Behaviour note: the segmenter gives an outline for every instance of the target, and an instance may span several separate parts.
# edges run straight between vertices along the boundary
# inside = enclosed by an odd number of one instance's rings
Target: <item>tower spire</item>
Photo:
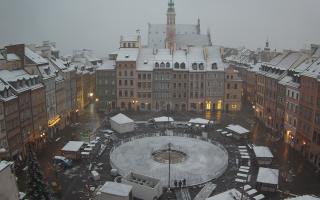
[[[169,48],[172,53],[175,49],[176,43],[176,31],[175,20],[176,12],[175,14],[174,4],[173,0],[169,0],[168,4],[167,17],[167,22],[166,39],[166,48]]]

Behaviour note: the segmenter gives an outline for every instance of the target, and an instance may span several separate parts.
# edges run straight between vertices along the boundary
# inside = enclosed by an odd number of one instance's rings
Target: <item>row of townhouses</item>
[[[32,144],[37,148],[41,147],[47,139],[55,138],[65,126],[76,120],[79,112],[94,98],[95,90],[95,72],[94,67],[96,62],[100,63],[100,59],[91,60],[83,54],[75,54],[69,58],[59,58],[59,51],[55,48],[55,44],[46,41],[41,45],[27,45],[22,44],[7,46],[0,50],[0,156],[2,158],[17,158],[24,155],[26,145]],[[79,61],[78,57],[82,57],[83,61]]]
[[[148,45],[142,45],[140,35],[132,36],[122,36],[120,40],[120,48],[109,56],[109,60],[107,60],[98,68],[97,79],[97,96],[99,100],[99,108],[104,111],[117,110],[149,110],[158,111],[162,110],[171,111],[202,111],[223,110],[236,111],[241,109],[242,82],[239,76],[238,71],[230,68],[226,64],[222,62],[222,57],[224,53],[224,48],[212,45],[211,36],[209,32],[206,34],[201,34],[200,27],[200,20],[198,19],[197,24],[176,24],[174,2],[169,0],[166,24],[148,24]]]
[[[237,55],[229,56],[226,59],[239,73],[244,83],[244,96],[253,106],[256,117],[275,132],[294,148],[299,151],[302,155],[316,166],[320,168],[320,73],[320,45],[312,45],[309,50],[292,51],[288,50],[281,53],[275,53],[267,60],[257,63],[252,61],[242,51]],[[242,60],[244,56],[248,60]]]

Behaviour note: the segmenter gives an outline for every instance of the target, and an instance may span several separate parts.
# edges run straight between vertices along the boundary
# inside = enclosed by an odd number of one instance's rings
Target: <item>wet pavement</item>
[[[320,175],[316,174],[313,166],[304,160],[301,155],[280,140],[276,141],[272,136],[271,131],[267,129],[255,119],[250,106],[245,106],[242,112],[234,114],[218,112],[214,113],[208,112],[202,114],[196,113],[139,112],[125,113],[136,121],[146,121],[152,117],[167,116],[172,116],[177,121],[188,121],[192,117],[202,117],[216,121],[217,125],[207,130],[209,138],[214,139],[224,145],[229,153],[229,165],[227,171],[219,178],[212,182],[218,185],[214,193],[215,194],[235,187],[239,188],[239,184],[234,181],[238,168],[237,160],[239,156],[237,152],[237,146],[251,143],[270,147],[275,157],[271,167],[280,169],[279,190],[296,194],[311,194],[320,195]],[[74,167],[66,170],[58,170],[53,167],[52,162],[52,156],[60,154],[60,149],[70,140],[79,138],[81,130],[94,130],[100,126],[103,117],[96,113],[93,103],[81,113],[79,118],[80,126],[76,128],[67,128],[59,134],[60,140],[48,143],[46,148],[38,154],[39,161],[47,181],[53,185],[53,189],[58,199],[89,199],[93,194],[94,189],[108,180],[113,182],[114,178],[110,174],[111,168],[109,164],[109,151],[112,146],[112,142],[107,142],[107,150],[99,157],[94,157],[74,163]],[[215,131],[232,123],[239,124],[251,130],[251,134],[249,140],[238,140],[223,136]],[[144,133],[154,132],[156,128],[143,124],[139,124],[133,133],[119,135],[120,138],[130,137]],[[252,162],[251,173],[252,175],[250,183],[254,186],[258,167],[255,162]],[[90,174],[91,169],[95,169],[100,173],[101,181],[92,181]],[[275,194],[266,194],[269,199],[279,199],[284,196],[279,192]],[[192,198],[200,191],[201,187],[193,187],[189,188]],[[173,131],[180,132],[185,132],[183,128],[177,128]],[[187,132],[191,134],[200,134],[200,132],[192,131]],[[165,195],[162,199],[167,199]],[[22,176],[21,180],[25,179]],[[161,131],[161,129],[156,130]]]

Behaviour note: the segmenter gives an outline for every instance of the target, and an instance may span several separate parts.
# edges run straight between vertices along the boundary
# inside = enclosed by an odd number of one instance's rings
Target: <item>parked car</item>
[[[54,165],[59,166],[66,169],[67,168],[71,168],[72,166],[72,161],[62,156],[54,156],[53,161]]]

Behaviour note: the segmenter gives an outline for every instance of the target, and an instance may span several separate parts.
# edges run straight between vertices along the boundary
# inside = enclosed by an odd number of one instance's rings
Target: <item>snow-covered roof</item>
[[[102,70],[114,70],[115,68],[115,61],[113,60],[104,60],[102,65],[98,66],[97,70],[96,68],[97,71]]]
[[[251,132],[247,129],[239,125],[231,124],[226,127],[226,128],[238,134],[243,134]]]
[[[307,195],[303,195],[301,196],[290,198],[285,199],[287,200],[320,200],[320,198],[315,196]]]
[[[110,118],[110,120],[111,120],[119,124],[123,124],[130,123],[134,122],[132,119],[121,113],[118,114]]]
[[[126,36],[121,36],[121,41],[135,42],[139,40],[139,35],[124,35]]]
[[[54,68],[54,66],[50,64],[46,65],[42,65],[38,67],[40,74],[42,78],[43,79],[47,79],[55,77],[57,72],[58,72],[58,70]]]
[[[84,142],[80,141],[70,141],[60,150],[65,151],[70,151],[75,152],[79,151],[82,146],[83,146]]]
[[[8,161],[3,160],[1,161],[0,162],[0,172],[6,168],[7,167],[11,165],[13,163]]]
[[[208,198],[205,200],[231,200],[240,199],[241,195],[241,194],[238,190],[233,188],[234,189],[231,189],[221,193]]]
[[[113,182],[107,181],[100,189],[99,191],[102,193],[111,194],[113,195],[125,197],[128,196],[132,189],[132,187],[133,186],[120,183]]]
[[[262,183],[264,183],[276,185],[278,184],[279,174],[279,170],[277,169],[268,168],[260,167],[258,172],[257,181],[257,182]]]
[[[189,123],[198,124],[208,124],[209,122],[209,120],[201,118],[193,118],[189,120]]]
[[[320,58],[316,59],[314,59],[312,65],[311,65],[303,72],[300,74],[302,75],[315,78],[319,78],[318,77],[320,74]]]
[[[59,70],[63,70],[67,69],[67,66],[65,66],[63,61],[60,59],[50,59],[50,60]]]
[[[189,46],[196,46],[200,47],[209,46],[210,44],[210,39],[208,35],[200,34],[177,34],[176,37],[176,48],[178,49],[182,48],[186,48]]]
[[[154,61],[155,55],[153,53],[154,49],[150,48],[141,48],[140,51],[137,63],[137,70],[140,71],[152,71],[154,67]]]
[[[118,52],[118,53],[116,61],[137,61],[138,56],[139,52],[139,49],[137,48],[120,48]]]
[[[153,48],[164,48],[165,46],[166,33],[167,25],[165,24],[149,24],[148,31],[148,47]],[[187,24],[177,24],[175,25],[176,29],[176,34],[179,35],[192,35],[197,34],[198,30],[198,29],[197,25]],[[191,41],[187,41],[185,42],[189,42]]]
[[[20,59],[16,54],[12,53],[8,53],[7,56],[7,60],[10,61],[19,61]]]
[[[256,157],[261,158],[273,158],[273,156],[270,149],[268,148],[270,147],[262,146],[254,146],[253,148],[254,154],[255,152]]]
[[[49,63],[48,62],[48,61],[36,53],[31,50],[27,47],[25,47],[25,56],[37,65],[41,65]]]
[[[174,121],[172,117],[163,116],[161,117],[154,118],[154,121],[157,122],[173,122]]]

